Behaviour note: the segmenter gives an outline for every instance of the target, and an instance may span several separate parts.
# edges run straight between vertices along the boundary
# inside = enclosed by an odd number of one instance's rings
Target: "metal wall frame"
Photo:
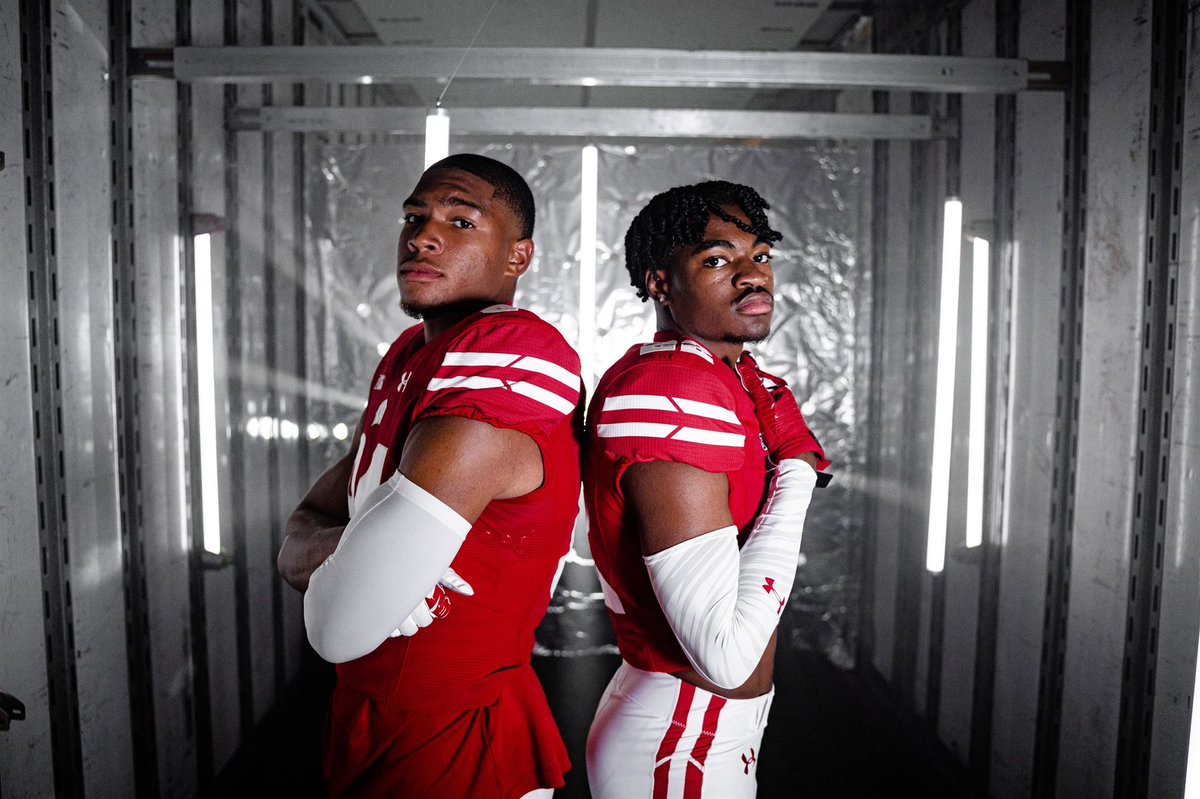
[[[126,579],[122,553],[118,453],[118,390],[114,352],[112,226],[111,143],[104,135],[110,117],[108,72],[111,68],[105,43],[109,37],[108,8],[100,4],[89,6],[57,6],[50,19],[53,38],[53,157],[56,196],[70,199],[55,205],[55,259],[64,266],[57,294],[58,369],[62,375],[61,440],[69,558],[64,565],[70,580],[76,678],[79,690],[80,745],[85,793],[109,794],[127,791],[135,782],[128,669]]]
[[[1129,556],[1129,593],[1125,631],[1125,648],[1114,782],[1117,796],[1147,796],[1156,689],[1155,679],[1164,547],[1166,538],[1169,469],[1166,458],[1171,448],[1175,352],[1180,229],[1183,128],[1184,66],[1186,62],[1187,16],[1184,4],[1156,0],[1153,4],[1151,43],[1151,97],[1149,113],[1149,181],[1146,214],[1145,277],[1138,427],[1134,515]]]
[[[1011,244],[1005,245],[1004,201],[998,198],[997,271],[1012,280],[1007,295],[1009,322],[996,317],[1009,346],[1007,394],[997,403],[1008,408],[1007,457],[1004,464],[999,527],[1002,555],[997,565],[996,597],[999,604],[996,622],[992,716],[989,728],[989,788],[993,796],[1033,795],[1039,676],[1047,665],[1042,661],[1049,548],[1047,524],[1051,513],[1052,460],[1045,452],[1056,428],[1057,346],[1046,345],[1058,337],[1063,263],[1063,209],[1072,207],[1064,193],[1064,98],[1059,95],[1025,93],[1014,98]],[[1017,21],[1020,49],[1032,58],[1062,59],[1065,0],[1022,5]],[[998,130],[998,143],[1004,140],[1004,130]],[[998,174],[997,191],[1004,184]]]
[[[277,227],[277,212],[275,199],[276,171],[275,137],[265,131],[262,136],[263,192],[262,212],[263,236],[263,297],[265,309],[270,318],[276,318],[279,309],[277,279],[280,260],[276,255]],[[281,493],[281,437],[273,436],[267,441],[268,509],[267,515],[269,528],[267,537],[271,553],[278,553],[282,545],[284,517],[277,499]],[[284,590],[291,590],[282,580],[276,578],[270,582],[272,628],[274,696],[281,695],[287,683],[284,631]],[[279,382],[279,356],[276,335],[267,334],[264,357],[267,373],[265,416],[277,419],[283,418]],[[275,23],[271,0],[262,0],[262,42],[268,46],[276,44]],[[268,107],[274,102],[275,86],[267,85],[262,88],[261,104]]]
[[[456,48],[376,46],[328,46],[315,50],[299,47],[225,47],[217,48],[175,48],[169,51],[142,52],[143,70],[185,81],[264,83],[273,81],[319,79],[333,83],[356,84],[369,77],[374,82],[428,80],[439,81],[454,71],[460,79],[497,80],[571,86],[651,86],[764,87],[797,86],[852,87],[959,93],[1018,92],[1049,76],[1025,61],[938,56],[816,52],[750,52],[607,48],[473,48],[465,54]]]
[[[986,463],[984,527],[980,566],[970,741],[967,757],[970,789],[974,796],[987,796],[991,779],[992,736],[1001,584],[1001,563],[1004,549],[1003,528],[1006,511],[1003,500],[1007,493],[1005,465],[1009,460],[1010,388],[1010,350],[1012,319],[1012,275],[1014,267],[1014,200],[1017,96],[1002,95],[994,99],[993,218],[990,298],[993,314],[989,332],[989,408],[986,437],[992,448]],[[1020,10],[1019,0],[999,0],[995,3],[994,50],[997,57],[1015,57],[1019,50]]]
[[[225,233],[225,332],[228,423],[228,470],[229,502],[222,507],[228,509],[232,534],[232,551],[238,686],[238,716],[242,740],[251,733],[254,723],[254,707],[251,621],[250,617],[245,477],[245,403],[242,361],[241,292],[241,243],[239,191],[238,135],[226,130],[223,154],[226,228]],[[240,0],[223,0],[223,35],[227,47],[239,44]],[[239,104],[239,89],[231,84],[223,87],[224,111],[226,116]]]
[[[924,659],[925,718],[941,741],[945,741],[942,725],[945,658],[945,640],[947,624],[947,598],[951,576],[950,549],[951,540],[947,529],[945,567],[940,573],[930,574],[922,568],[921,574],[928,594],[929,623],[925,630],[929,638],[923,648]],[[928,203],[928,198],[957,197],[961,195],[960,165],[960,141],[954,140],[945,143],[944,149],[938,149],[933,143],[925,148],[929,159],[927,166],[935,190],[928,195],[926,205],[934,231],[921,239],[921,246],[929,248],[925,263],[940,264],[931,243],[940,241],[943,216],[940,202]],[[961,7],[954,7],[946,19],[931,35],[933,46],[938,52],[961,53]],[[943,97],[928,98],[930,102],[943,104],[944,114],[961,125],[962,113],[962,98],[956,94]],[[958,368],[955,390],[951,401],[952,407],[957,406],[964,380],[964,371]],[[940,356],[935,342],[929,352],[931,363],[935,363]],[[952,447],[952,464],[963,455],[960,447]],[[929,273],[937,286],[940,268],[932,268]],[[948,526],[953,520],[957,509],[952,505],[947,516]],[[933,451],[931,447],[915,450],[920,452]],[[917,388],[916,396],[928,395]],[[935,334],[930,337],[934,343],[938,338]],[[958,337],[961,350],[962,336]],[[960,280],[960,293],[964,282]]]
[[[1069,600],[1067,589],[1070,579],[1078,420],[1078,396],[1082,342],[1082,285],[1086,263],[1084,245],[1087,149],[1091,20],[1089,0],[1067,0],[1066,59],[1072,74],[1066,104],[1065,182],[1063,216],[1063,260],[1058,345],[1058,416],[1055,426],[1053,482],[1044,625],[1033,775],[1035,797],[1053,797],[1056,783]]]
[[[1200,141],[1189,135],[1180,143],[1181,173],[1179,180],[1180,229],[1178,274],[1175,284],[1175,355],[1167,393],[1173,398],[1169,449],[1162,453],[1167,457],[1169,494],[1161,578],[1162,585],[1155,670],[1155,697],[1152,717],[1150,775],[1147,793],[1151,796],[1180,796],[1184,794],[1187,761],[1200,756],[1200,752],[1189,751],[1190,725],[1196,709],[1194,683],[1197,667],[1197,639],[1200,635],[1200,532],[1195,521],[1200,517],[1200,345]],[[1185,95],[1181,98],[1184,131],[1193,131],[1200,123],[1200,60],[1197,56],[1197,9],[1193,3],[1186,28],[1185,61],[1182,75]]]
[[[49,3],[25,0],[19,4],[21,39],[21,69],[25,147],[22,161],[26,178],[26,266],[29,282],[31,393],[38,504],[38,525],[41,548],[43,610],[55,795],[62,797],[83,796],[84,784],[70,578],[67,507],[65,488],[62,413],[56,238],[51,69],[51,23]]]
[[[109,93],[112,194],[112,237],[114,366],[117,384],[117,428],[121,542],[123,566],[130,712],[135,770],[135,794],[141,798],[159,795],[158,759],[154,705],[154,682],[146,576],[145,532],[142,502],[143,493],[138,361],[139,357],[137,289],[138,267],[135,260],[133,202],[132,84],[128,72],[128,53],[132,45],[132,3],[128,0],[108,0],[110,70]]]
[[[32,273],[26,253],[34,235],[33,225],[44,231],[44,210],[32,215],[26,192],[27,178],[42,176],[40,169],[29,176],[26,172],[25,116],[31,111],[22,99],[28,55],[22,52],[22,24],[0,25],[0,72],[13,79],[0,82],[0,140],[5,163],[0,173],[0,252],[13,255],[8,268],[0,271],[0,294],[5,297],[6,314],[0,315],[0,335],[7,346],[0,347],[0,424],[5,444],[5,457],[0,460],[0,505],[3,509],[0,537],[0,635],[0,689],[26,704],[26,718],[0,734],[0,795],[51,796],[54,791],[52,717],[47,698],[49,692],[43,596],[41,534],[34,534],[39,528],[39,491],[36,479],[36,448],[33,433],[32,374],[34,354],[30,347],[36,299],[31,296]],[[21,0],[0,0],[0,19],[21,20]]]
[[[211,792],[214,774],[212,730],[212,717],[207,630],[208,626],[205,585],[200,447],[192,445],[201,434],[198,416],[194,411],[198,406],[198,366],[196,354],[197,335],[193,203],[194,148],[192,86],[178,82],[176,86],[176,110],[178,182],[178,227],[181,239],[181,317],[180,324],[185,380],[180,392],[186,399],[183,405],[185,438],[187,547],[188,551],[189,644],[192,664],[191,711],[198,795],[207,796]],[[176,41],[183,44],[191,43],[191,0],[175,0]]]
[[[290,134],[290,157],[287,172],[291,182],[290,237],[293,286],[290,299],[294,315],[293,335],[295,376],[301,385],[308,381],[308,280],[305,215],[307,196],[304,176],[306,171],[304,134]],[[302,595],[281,583],[280,590],[284,592],[285,620],[289,620],[286,639],[288,647],[284,655],[289,678],[299,670],[307,643],[303,633]],[[307,433],[310,416],[310,402],[307,393],[296,392],[294,396],[296,421],[301,431],[301,438],[294,453],[298,492],[306,490],[313,480],[310,461],[310,440]],[[302,45],[305,40],[304,16],[297,3],[291,2],[290,39],[291,44]],[[291,103],[297,107],[306,105],[305,85],[297,83],[291,87]]]
[[[884,402],[884,386],[904,384],[908,350],[907,315],[889,313],[889,306],[908,307],[911,277],[909,271],[887,266],[908,261],[910,223],[907,215],[888,213],[889,209],[903,204],[893,202],[894,196],[908,196],[913,145],[905,142],[877,142],[878,158],[875,170],[873,228],[877,235],[873,249],[876,259],[873,280],[873,317],[881,336],[873,341],[872,362],[878,364],[879,382],[872,385],[872,407],[877,408],[880,425],[873,433],[877,440],[878,460],[873,470],[876,483],[872,539],[874,544],[875,605],[870,609],[874,623],[870,663],[873,671],[886,681],[903,684],[896,674],[897,648],[907,646],[904,616],[896,611],[901,582],[901,564],[911,560],[902,556],[910,528],[903,479],[908,469],[903,454],[908,448],[905,443],[907,403],[890,396]],[[911,99],[906,94],[882,96],[883,110],[907,110]]]
[[[866,339],[869,344],[865,406],[866,433],[865,438],[864,481],[876,489],[864,492],[864,522],[862,526],[860,600],[857,628],[858,636],[856,667],[860,672],[876,668],[877,634],[875,625],[877,596],[876,582],[882,569],[878,561],[879,543],[885,539],[880,532],[887,503],[882,495],[884,446],[881,433],[884,408],[882,392],[883,378],[884,305],[883,298],[887,282],[885,247],[879,245],[887,240],[887,198],[889,163],[889,142],[877,141],[872,144],[871,192],[870,325]],[[872,111],[885,115],[888,110],[888,93],[872,92]]]
[[[206,623],[199,633],[206,649],[208,702],[203,716],[199,710],[196,719],[208,718],[210,735],[197,751],[201,781],[209,781],[231,758],[242,735],[240,705],[234,574],[229,562],[231,546],[230,480],[226,469],[219,476],[221,554],[214,557],[197,546],[192,561],[210,566],[193,578],[199,585]],[[191,183],[187,188],[192,214],[213,216],[208,222],[227,226],[224,153],[226,133],[223,122],[225,102],[223,87],[199,84],[190,86]],[[221,44],[224,40],[224,16],[210,6],[188,1],[191,41],[203,44]],[[226,257],[225,227],[212,232],[212,295],[218,303],[223,295]],[[222,313],[213,313],[215,379],[219,386],[229,366],[222,342],[226,337],[225,318]],[[199,506],[200,472],[195,470],[192,484],[195,526],[205,520]],[[216,407],[216,425],[219,432],[228,425],[225,402],[218,392]],[[229,457],[225,437],[218,435],[217,457]],[[196,233],[189,220],[188,233]],[[192,426],[198,432],[199,419]]]
[[[1080,304],[1076,344],[1078,371],[1075,400],[1079,415],[1073,422],[1076,475],[1065,475],[1074,483],[1069,544],[1069,582],[1065,584],[1069,606],[1062,655],[1062,682],[1056,783],[1058,793],[1102,797],[1113,794],[1127,630],[1113,620],[1125,618],[1130,597],[1130,552],[1135,514],[1138,423],[1141,380],[1136,368],[1147,332],[1143,328],[1146,269],[1147,196],[1150,189],[1149,144],[1152,30],[1142,10],[1126,4],[1100,3],[1090,7],[1090,52],[1086,174],[1086,219],[1076,217],[1087,265],[1075,286]]]
[[[931,448],[930,437],[922,431],[932,430],[932,424],[925,424],[933,409],[923,389],[936,358],[935,337],[930,335],[930,325],[924,313],[930,290],[936,285],[932,242],[936,240],[941,221],[932,199],[942,193],[933,142],[913,142],[910,148],[909,176],[906,184],[909,208],[907,237],[909,273],[906,319],[906,363],[904,397],[905,412],[902,440],[909,451],[924,452]],[[937,717],[929,712],[929,656],[931,648],[933,585],[924,567],[928,507],[919,502],[905,504],[898,561],[899,576],[895,610],[896,643],[892,668],[893,678],[907,707],[928,721]],[[915,496],[928,496],[930,469],[927,459],[909,470],[907,486]],[[916,113],[929,113],[932,99],[919,93],[911,98],[912,108]]]
[[[605,108],[455,108],[451,112],[455,135],[563,137],[639,139],[672,138],[800,139],[823,138],[848,139],[926,139],[954,136],[954,127],[930,116],[845,113],[816,113],[742,110]],[[235,129],[286,132],[377,132],[424,136],[426,109],[409,107],[367,107],[357,108],[272,106],[268,103],[261,107],[242,107],[233,111],[230,122]]]

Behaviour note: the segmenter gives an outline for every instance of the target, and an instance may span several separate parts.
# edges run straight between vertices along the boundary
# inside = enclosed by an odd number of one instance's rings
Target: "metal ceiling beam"
[[[951,136],[955,134],[928,116],[908,115],[747,111],[586,108],[450,108],[452,131],[457,135],[526,135],[539,137],[725,139],[887,139],[917,140]],[[236,109],[230,120],[234,129],[279,132],[381,132],[424,135],[426,109],[406,107],[266,107]]]
[[[691,51],[650,49],[558,48],[478,48],[468,51],[457,73],[459,78],[553,85],[587,86],[740,87],[856,87],[949,93],[1011,93],[1023,90],[1038,78],[1025,60],[932,56],[813,52],[773,52]],[[158,74],[184,81],[235,83],[316,80],[333,82],[444,81],[464,55],[461,48],[373,46],[280,47],[182,47],[156,52],[143,51],[133,63],[145,65],[144,74]]]

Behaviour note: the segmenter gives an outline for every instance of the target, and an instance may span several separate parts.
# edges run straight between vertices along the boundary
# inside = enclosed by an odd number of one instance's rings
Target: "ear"
[[[646,270],[644,279],[645,283],[646,291],[652,301],[659,304],[668,304],[669,300],[669,285],[666,271],[661,269],[655,270]]]
[[[534,241],[530,238],[517,240],[512,246],[507,264],[504,272],[505,276],[516,278],[521,276],[531,265],[534,252]]]

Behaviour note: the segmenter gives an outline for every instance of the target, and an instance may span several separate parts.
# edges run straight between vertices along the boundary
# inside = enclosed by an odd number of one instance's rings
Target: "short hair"
[[[677,248],[701,242],[710,218],[714,216],[732,224],[769,244],[779,241],[783,235],[770,227],[765,212],[770,206],[752,187],[725,181],[709,181],[696,184],[672,188],[655,196],[634,218],[625,236],[625,262],[632,283],[643,302],[648,298],[645,283],[645,272],[668,266]],[[739,207],[749,220],[749,225],[724,211],[722,205]]]
[[[534,198],[528,184],[522,176],[508,165],[489,157],[470,153],[458,153],[439,160],[427,168],[426,172],[436,169],[452,169],[469,173],[489,183],[494,188],[494,198],[500,200],[512,211],[521,230],[520,239],[531,238],[534,230],[535,216]]]

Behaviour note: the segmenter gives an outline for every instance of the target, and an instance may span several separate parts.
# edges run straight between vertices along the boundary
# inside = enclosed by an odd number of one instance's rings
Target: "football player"
[[[796,574],[803,522],[819,470],[829,465],[783,380],[764,373],[742,347],[769,335],[773,311],[771,245],[782,237],[768,225],[765,201],[750,187],[717,181],[672,189],[653,198],[634,219],[626,235],[626,265],[640,297],[653,303],[658,327],[653,342],[634,346],[602,377],[589,409],[584,488],[590,525],[589,540],[623,659],[596,712],[587,745],[588,777],[594,799],[753,797],[758,751],[773,694],[772,673],[776,627]]]
[[[581,390],[579,357],[555,329],[532,313],[511,307],[517,280],[532,263],[534,210],[531,189],[512,168],[483,156],[458,154],[431,165],[404,202],[396,265],[402,309],[422,321],[398,336],[376,369],[351,452],[319,478],[289,520],[277,567],[290,584],[303,591],[306,634],[319,655],[339,665],[326,733],[323,770],[332,796],[548,798],[569,767],[566,752],[530,663],[534,629],[546,611],[554,581],[569,548],[578,504],[579,470],[576,412]],[[455,599],[452,613],[440,582],[471,598]]]

